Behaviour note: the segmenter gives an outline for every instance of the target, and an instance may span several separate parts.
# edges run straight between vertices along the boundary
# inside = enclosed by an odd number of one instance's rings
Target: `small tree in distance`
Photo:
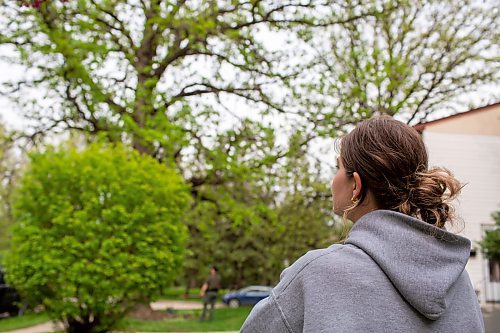
[[[20,183],[14,202],[15,226],[13,232],[12,249],[5,259],[9,281],[26,297],[37,304],[43,304],[52,318],[63,321],[68,332],[106,332],[134,305],[159,295],[163,288],[167,287],[181,267],[187,230],[180,220],[189,201],[189,193],[180,176],[155,160],[120,145],[112,146],[93,144],[81,152],[74,148],[62,150],[51,150],[31,155],[31,163]]]
[[[495,221],[496,229],[489,231],[487,231],[485,236],[481,244],[482,249],[488,259],[493,260],[500,261],[500,211],[498,211],[492,214]]]

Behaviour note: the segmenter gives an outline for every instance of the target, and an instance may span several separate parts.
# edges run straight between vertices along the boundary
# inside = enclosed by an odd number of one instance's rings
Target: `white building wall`
[[[482,239],[482,232],[481,225],[494,223],[490,213],[500,210],[500,136],[469,134],[439,133],[424,130],[423,137],[429,152],[429,165],[446,167],[451,170],[462,183],[466,183],[459,198],[459,202],[455,204],[458,215],[464,220],[464,229],[460,234],[470,239],[474,247],[478,248],[477,242]],[[476,257],[470,259],[466,268],[471,278],[474,288],[479,290],[481,302],[485,302],[485,267],[481,252],[478,249]]]

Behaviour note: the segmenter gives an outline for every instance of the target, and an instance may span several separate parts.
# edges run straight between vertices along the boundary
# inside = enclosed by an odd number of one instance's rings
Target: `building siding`
[[[437,128],[427,127],[422,134],[429,152],[429,166],[441,166],[450,169],[461,182],[466,184],[462,191],[458,201],[454,203],[458,214],[463,220],[463,229],[460,233],[472,241],[473,247],[478,248],[477,242],[483,238],[481,225],[494,224],[491,213],[500,209],[500,136],[493,135],[465,134],[450,133],[449,131],[442,133],[436,132]],[[481,252],[477,251],[476,257],[471,257],[466,268],[470,276],[475,289],[479,290],[480,300],[485,301],[485,267]],[[494,123],[497,119],[491,119]]]
[[[472,134],[496,136],[500,136],[500,102],[477,109],[461,113],[424,124],[420,124],[415,126],[418,130],[424,130],[429,132],[463,134]]]

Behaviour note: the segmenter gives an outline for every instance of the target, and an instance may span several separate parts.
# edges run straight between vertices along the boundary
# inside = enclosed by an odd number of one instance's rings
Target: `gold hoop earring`
[[[355,197],[354,195],[351,199],[351,202],[356,205],[357,203],[358,205],[359,199],[360,198],[355,198]]]

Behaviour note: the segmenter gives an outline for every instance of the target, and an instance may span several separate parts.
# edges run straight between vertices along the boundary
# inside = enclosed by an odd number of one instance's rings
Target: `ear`
[[[360,175],[356,172],[354,172],[353,175],[353,181],[354,179],[353,188],[352,197],[354,200],[358,200],[361,194],[362,190],[362,184]]]

